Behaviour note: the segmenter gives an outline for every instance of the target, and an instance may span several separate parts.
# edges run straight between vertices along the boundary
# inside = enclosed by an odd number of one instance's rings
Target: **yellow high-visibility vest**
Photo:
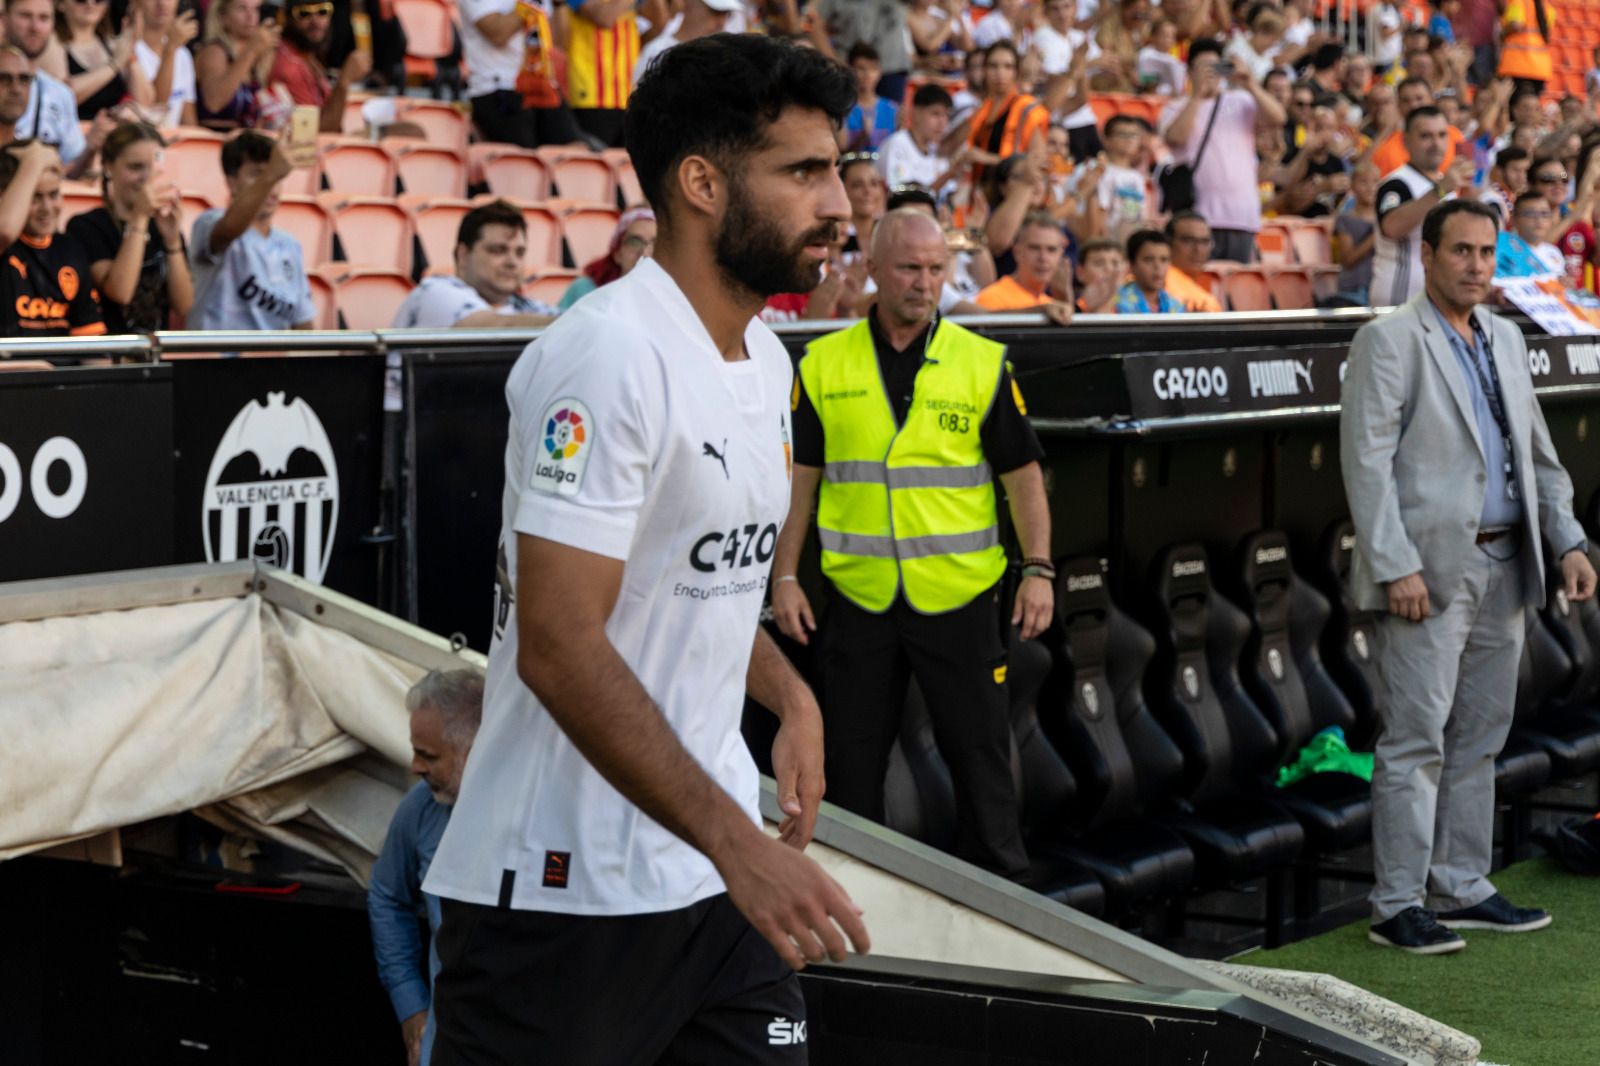
[[[940,321],[929,342],[904,425],[897,427],[867,320],[811,342],[798,370],[824,430],[824,462],[818,508],[822,572],[842,594],[867,611],[886,612],[901,591],[912,608],[929,615],[961,608],[1000,579],[1007,563],[999,535],[993,474],[981,447],[980,428],[995,399],[1004,367],[1004,347],[951,322]]]

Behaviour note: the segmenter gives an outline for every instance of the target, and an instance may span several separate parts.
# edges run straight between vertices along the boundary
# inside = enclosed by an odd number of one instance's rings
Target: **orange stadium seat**
[[[548,168],[534,151],[507,144],[489,142],[472,145],[468,151],[469,167],[474,184],[481,180],[494,195],[517,201],[542,201],[550,196],[550,178]]]
[[[395,152],[397,172],[400,184],[406,193],[456,198],[464,197],[467,189],[467,167],[464,157],[452,148],[411,141],[388,142]]]
[[[414,123],[424,130],[431,145],[453,149],[464,156],[468,145],[471,122],[469,113],[462,107],[450,102],[400,98],[398,116],[400,120]]]
[[[201,214],[214,207],[225,207],[226,203],[213,203],[210,198],[194,192],[186,192],[180,194],[181,205],[186,234],[195,219]]]
[[[319,198],[332,219],[333,232],[338,241],[335,256],[343,255],[341,261],[390,268],[409,275],[412,267],[412,227],[410,215],[392,199],[371,197],[353,197],[330,191]]]
[[[338,329],[338,323],[333,284],[316,269],[307,272],[307,278],[315,309],[313,328],[327,330]]]
[[[396,170],[394,159],[386,149],[371,141],[326,134],[319,137],[321,174],[329,189],[349,195],[390,197],[394,195]]]
[[[521,293],[524,297],[540,301],[551,306],[556,306],[572,283],[581,274],[578,270],[547,270],[528,277],[521,288]]]
[[[426,270],[436,272],[454,272],[454,251],[461,220],[473,206],[472,202],[462,199],[443,199],[422,195],[411,194],[398,198],[399,206],[410,214],[425,261]]]
[[[601,155],[588,153],[571,153],[555,161],[550,171],[556,194],[564,199],[611,205],[616,197],[616,178],[611,166]]]
[[[596,206],[584,206],[571,209],[560,215],[562,231],[574,265],[580,268],[608,251],[610,239],[618,220],[618,212],[613,209],[606,209]]]
[[[1295,261],[1307,265],[1327,265],[1332,263],[1331,238],[1328,228],[1315,222],[1308,222],[1289,227],[1289,236],[1293,248]]]
[[[1272,301],[1279,310],[1303,310],[1312,309],[1315,305],[1312,282],[1310,276],[1302,269],[1285,269],[1272,272],[1267,279]]]
[[[1263,223],[1255,241],[1261,261],[1265,266],[1281,266],[1291,262],[1293,257],[1288,227],[1280,224]]]
[[[1272,309],[1271,290],[1266,276],[1262,271],[1254,269],[1237,269],[1222,277],[1222,284],[1227,295],[1228,309],[1234,311],[1267,311]]]
[[[625,149],[608,149],[602,154],[611,166],[616,181],[619,203],[624,209],[645,204],[645,200],[630,157]]]
[[[307,264],[316,265],[328,262],[332,257],[332,222],[327,210],[318,198],[300,195],[283,195],[274,217],[274,226],[287,232],[299,242],[303,250],[304,260]]]
[[[366,92],[352,91],[347,94],[340,131],[346,136],[362,136],[366,130],[366,124],[361,112],[362,106],[376,94]]]
[[[62,202],[59,231],[64,232],[67,222],[75,216],[95,209],[101,206],[103,202],[101,190],[97,183],[74,181],[64,181],[61,188]]]
[[[215,205],[224,205],[230,200],[227,184],[221,168],[220,153],[224,137],[216,132],[186,127],[165,132],[168,142],[163,152],[162,170],[184,192],[198,193]]]
[[[408,81],[430,82],[439,74],[439,61],[453,57],[459,48],[451,10],[442,0],[393,0],[393,11],[406,35],[405,69]]]
[[[327,264],[318,272],[332,288],[334,305],[341,321],[341,328],[366,329],[390,328],[401,304],[413,286],[406,273],[391,268],[352,266],[344,264]]]

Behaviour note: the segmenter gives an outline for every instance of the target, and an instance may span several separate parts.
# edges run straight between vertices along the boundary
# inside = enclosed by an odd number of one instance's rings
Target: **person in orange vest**
[[[1042,164],[1046,147],[1050,117],[1048,108],[1033,96],[1019,91],[1017,82],[1018,52],[1012,42],[1002,40],[985,49],[984,78],[986,98],[971,120],[969,140],[970,157],[974,163],[972,179],[975,185],[980,185],[988,168],[1013,155],[1022,154],[1036,157]]]
[[[1498,77],[1512,79],[1518,92],[1526,89],[1542,94],[1546,83],[1553,75],[1552,60],[1547,43],[1557,20],[1556,11],[1543,0],[1508,0],[1501,15],[1502,41]]]

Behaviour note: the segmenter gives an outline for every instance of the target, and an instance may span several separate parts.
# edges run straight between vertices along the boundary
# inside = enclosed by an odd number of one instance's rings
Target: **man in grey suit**
[[[1558,460],[1532,386],[1522,334],[1514,325],[1476,307],[1490,296],[1498,216],[1477,201],[1450,201],[1430,210],[1421,231],[1425,290],[1406,305],[1360,329],[1352,343],[1342,394],[1340,456],[1357,539],[1350,590],[1360,608],[1388,611],[1378,630],[1378,661],[1386,693],[1373,782],[1375,883],[1370,940],[1420,954],[1445,954],[1465,947],[1455,928],[1524,932],[1550,924],[1545,911],[1513,906],[1488,882],[1493,824],[1494,764],[1512,720],[1526,609],[1545,599],[1542,538],[1557,549],[1567,597],[1576,601],[1592,595],[1596,580],[1581,527],[1572,514],[1572,484]]]

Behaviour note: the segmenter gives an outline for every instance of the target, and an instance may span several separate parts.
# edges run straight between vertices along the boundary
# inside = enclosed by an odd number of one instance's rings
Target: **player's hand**
[[[1389,582],[1387,587],[1390,613],[1413,622],[1421,622],[1431,614],[1428,593],[1420,572]]]
[[[1034,639],[1050,625],[1054,610],[1053,583],[1042,576],[1028,576],[1023,578],[1018,587],[1011,619],[1012,626],[1021,626],[1021,637],[1025,640]]]
[[[817,626],[808,597],[797,581],[781,581],[774,586],[772,594],[773,615],[780,631],[787,637],[802,645],[809,645],[809,634],[816,632]]]
[[[1595,594],[1597,575],[1586,553],[1582,549],[1574,549],[1566,553],[1560,560],[1566,598],[1572,602],[1581,602],[1590,598]]]
[[[825,793],[823,726],[821,711],[808,689],[800,705],[787,707],[772,747],[772,762],[779,805],[786,815],[779,827],[779,840],[798,850],[804,850],[811,840],[820,803]]]
[[[408,1066],[419,1066],[421,1061],[422,1041],[429,1013],[422,1009],[401,1022],[402,1036],[406,1049]]]
[[[735,906],[793,970],[802,970],[807,962],[844,961],[848,943],[857,954],[867,954],[871,945],[861,912],[842,887],[811,858],[759,832],[748,832],[715,862]]]

